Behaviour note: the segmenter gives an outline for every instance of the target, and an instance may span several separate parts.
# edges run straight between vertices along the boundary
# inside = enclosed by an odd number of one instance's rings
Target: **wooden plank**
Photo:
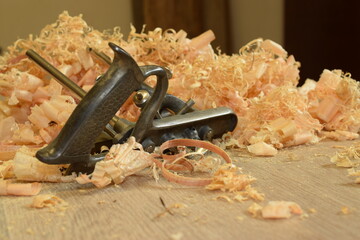
[[[270,158],[256,157],[248,157],[235,151],[230,152],[235,156],[236,164],[242,167],[245,173],[250,173],[259,180],[252,185],[267,196],[262,205],[271,200],[284,200],[297,202],[309,214],[307,218],[295,216],[285,220],[268,220],[252,218],[246,211],[253,201],[228,203],[214,198],[224,193],[218,192],[211,192],[202,188],[186,187],[172,184],[163,179],[157,184],[151,177],[149,172],[129,177],[121,186],[112,186],[102,189],[96,189],[90,185],[82,186],[75,183],[59,184],[46,184],[41,193],[52,193],[68,202],[69,206],[65,211],[50,212],[46,209],[34,209],[28,207],[33,197],[0,197],[0,239],[197,239],[360,239],[360,211],[359,207],[360,185],[352,183],[354,179],[348,178],[346,169],[337,168],[330,164],[329,157],[315,154],[325,154],[330,156],[336,152],[334,145],[350,146],[354,142],[324,142],[313,146],[304,146],[283,150],[275,157]],[[168,207],[177,202],[187,206],[172,210],[173,215],[167,214],[157,218],[156,216],[165,211],[160,201],[160,196]],[[353,211],[346,215],[338,213],[344,205]],[[316,209],[316,213],[309,213],[310,208]]]

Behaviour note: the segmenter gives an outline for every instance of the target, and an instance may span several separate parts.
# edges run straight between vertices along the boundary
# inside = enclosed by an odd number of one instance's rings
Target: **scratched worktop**
[[[230,203],[223,200],[215,200],[222,192],[211,192],[202,188],[185,187],[170,183],[163,179],[156,183],[146,171],[136,176],[131,176],[121,185],[97,189],[90,185],[79,185],[75,183],[45,184],[41,193],[52,193],[66,201],[69,205],[62,209],[35,209],[29,207],[33,197],[16,197],[8,196],[0,198],[0,239],[11,239],[15,240],[26,239],[360,239],[360,184],[355,184],[351,178],[347,176],[347,169],[334,167],[328,158],[337,151],[333,146],[349,146],[355,142],[323,142],[317,145],[303,146],[283,150],[275,157],[247,157],[242,152],[239,157],[234,157],[236,164],[242,167],[245,173],[249,173],[258,179],[252,186],[265,194],[265,201],[258,204],[262,205],[271,200],[281,200],[294,201],[300,205],[306,214],[302,217],[296,216],[283,220],[268,220],[251,217],[246,210],[254,201],[236,202]],[[165,212],[159,198],[161,197],[167,207],[177,203],[179,208],[170,210],[172,214]],[[341,212],[342,207],[348,207],[348,215]],[[232,156],[239,155],[236,151],[231,151]]]

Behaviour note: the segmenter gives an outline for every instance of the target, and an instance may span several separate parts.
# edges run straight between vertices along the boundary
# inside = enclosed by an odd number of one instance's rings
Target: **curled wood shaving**
[[[324,137],[332,140],[339,141],[354,140],[358,138],[359,138],[359,134],[357,133],[346,131],[338,130],[334,130],[336,131],[322,131],[320,135],[320,137]]]
[[[217,200],[224,200],[230,203],[234,202],[233,201],[229,196],[225,195],[222,195],[218,196],[214,199]]]
[[[13,171],[15,176],[17,180],[32,181],[36,181],[59,182],[69,182],[74,181],[75,177],[74,175],[64,176],[62,174],[61,169],[66,167],[69,165],[51,165],[40,162],[35,156],[36,149],[30,149],[23,145],[16,153],[13,160]]]
[[[273,156],[277,154],[277,149],[273,147],[274,146],[268,144],[264,142],[257,142],[257,143],[250,145],[247,148],[249,152],[255,154],[253,155],[262,156]]]
[[[277,219],[290,218],[292,214],[300,215],[304,213],[303,212],[300,206],[294,202],[284,201],[269,201],[268,204],[263,207],[257,203],[253,203],[249,206],[248,211],[252,216],[253,217],[261,217],[267,219]]]
[[[231,159],[225,151],[215,145],[205,141],[196,140],[192,139],[175,139],[166,142],[160,146],[160,150],[161,156],[164,160],[161,165],[162,175],[169,181],[191,186],[203,186],[207,185],[212,182],[212,178],[196,178],[188,177],[177,175],[169,171],[166,166],[166,162],[169,156],[162,154],[165,150],[174,147],[183,146],[192,147],[196,147],[206,149],[221,156],[227,163],[231,163],[232,161]],[[174,155],[169,160],[173,162],[184,157],[184,153],[179,153],[178,155]],[[160,163],[156,159],[155,162]]]
[[[8,180],[1,180],[0,178],[0,195],[7,195],[24,196],[28,196],[37,195],[41,190],[41,184],[36,182],[30,183],[13,183],[12,181]]]
[[[76,181],[80,184],[92,183],[99,188],[104,187],[108,185],[112,182],[119,184],[124,181],[125,177],[131,175],[148,167],[153,163],[151,155],[143,150],[141,144],[137,143],[134,137],[130,137],[126,143],[122,144],[113,145],[103,161],[97,162],[93,173],[89,175],[83,174],[76,178]]]
[[[269,201],[268,204],[261,209],[262,217],[265,218],[273,219],[290,218],[292,214],[294,214],[301,215],[303,212],[301,208],[298,204],[294,202],[284,201]]]
[[[0,179],[4,179],[13,177],[12,161],[11,160],[9,161],[3,161],[5,162],[0,161]]]

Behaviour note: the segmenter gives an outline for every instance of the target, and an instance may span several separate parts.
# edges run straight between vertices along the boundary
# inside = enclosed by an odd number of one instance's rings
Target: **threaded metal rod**
[[[41,67],[53,76],[54,76],[57,81],[69,89],[79,97],[82,98],[86,95],[86,91],[84,90],[71,80],[52,65],[34,51],[30,49],[26,53],[27,56],[35,62]]]
[[[85,96],[87,92],[84,90],[65,75],[48,62],[34,51],[31,49],[26,52],[26,55],[36,63],[42,68],[52,75],[58,82],[70,90],[77,95],[81,99]],[[114,137],[116,133],[111,127],[107,124],[104,129],[110,136]],[[111,120],[110,122],[113,126],[119,119],[116,115]]]

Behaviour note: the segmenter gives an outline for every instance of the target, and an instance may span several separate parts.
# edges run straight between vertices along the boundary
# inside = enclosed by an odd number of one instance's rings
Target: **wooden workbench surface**
[[[44,184],[42,193],[52,193],[69,203],[65,210],[36,209],[28,207],[33,197],[16,197],[8,196],[0,198],[0,239],[179,239],[343,239],[360,239],[360,184],[353,183],[354,179],[347,176],[347,169],[338,168],[331,164],[327,156],[332,156],[338,149],[333,148],[334,145],[349,146],[355,142],[323,142],[316,145],[299,147],[283,150],[275,157],[268,158],[258,157],[235,157],[237,165],[241,166],[245,173],[249,173],[258,179],[252,186],[265,194],[265,201],[258,204],[263,205],[272,200],[294,201],[300,205],[308,216],[296,216],[283,220],[268,220],[251,217],[246,210],[254,201],[228,203],[230,202],[214,199],[224,193],[218,192],[211,192],[202,188],[184,187],[170,183],[163,179],[156,183],[146,172],[140,175],[130,177],[120,186],[112,185],[103,189],[97,189],[90,185],[80,185],[76,183]],[[167,213],[160,215],[165,210],[160,201],[160,196],[168,207],[179,202],[180,209],[172,209],[173,215]],[[350,210],[348,214],[340,213],[343,206]],[[235,156],[238,152],[230,152]]]

